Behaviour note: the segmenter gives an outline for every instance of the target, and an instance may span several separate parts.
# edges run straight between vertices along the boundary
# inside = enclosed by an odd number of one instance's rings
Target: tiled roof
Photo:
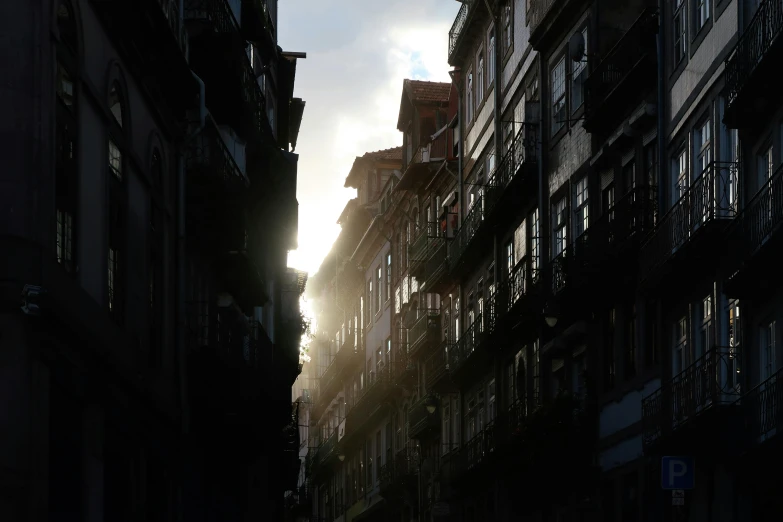
[[[402,146],[397,147],[365,153],[362,158],[378,160],[402,160]]]
[[[451,83],[445,82],[434,82],[406,79],[405,81],[409,87],[411,100],[414,102],[448,102],[451,89]]]

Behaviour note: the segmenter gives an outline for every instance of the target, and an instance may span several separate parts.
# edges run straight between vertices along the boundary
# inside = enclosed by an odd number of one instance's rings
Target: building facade
[[[403,135],[403,171],[395,190],[402,213],[392,211],[379,241],[391,241],[393,283],[390,351],[416,371],[415,379],[400,372],[398,395],[378,394],[361,412],[389,411],[392,417],[366,415],[371,426],[353,457],[341,451],[342,423],[338,416],[333,461],[321,460],[323,445],[312,444],[306,482],[313,492],[323,491],[323,474],[343,474],[335,493],[344,510],[323,511],[316,501],[309,512],[319,520],[623,520],[773,520],[779,509],[774,479],[762,478],[761,464],[779,458],[777,387],[782,358],[779,348],[780,283],[774,263],[778,250],[781,101],[770,80],[780,49],[779,1],[741,2],[619,3],[467,0],[463,2],[448,36],[452,84],[444,120],[409,94],[425,87],[406,80],[398,125]],[[662,457],[685,455],[696,480],[680,484],[684,500],[673,502]],[[422,164],[443,132],[454,137],[443,162]],[[378,258],[366,254],[357,286],[375,284]],[[375,337],[365,352],[364,365],[384,358]],[[348,410],[345,437],[352,429]]]
[[[2,288],[2,383],[0,518],[11,520],[234,520],[282,516],[283,493],[296,485],[296,446],[290,389],[299,371],[299,341],[304,325],[297,306],[307,278],[286,268],[288,251],[296,247],[297,219],[295,145],[305,102],[293,96],[296,65],[303,53],[285,53],[277,45],[277,2],[201,1],[104,2],[81,0],[7,2],[2,9],[2,31],[15,51],[3,61],[7,91],[2,103],[4,152],[0,221]]]

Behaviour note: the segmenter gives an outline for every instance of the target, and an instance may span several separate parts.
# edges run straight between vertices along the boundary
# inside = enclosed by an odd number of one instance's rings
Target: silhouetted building
[[[296,63],[304,54],[283,52],[277,45],[277,1],[206,0],[121,2],[62,0],[4,3],[0,24],[10,52],[3,60],[3,173],[0,194],[0,267],[3,310],[0,337],[2,397],[0,405],[0,518],[4,520],[233,520],[282,518],[283,492],[296,486],[296,441],[290,391],[299,370],[299,341],[304,324],[297,306],[307,278],[286,268],[288,251],[296,247],[298,220],[296,193],[297,155],[293,153],[305,102],[293,97]]]

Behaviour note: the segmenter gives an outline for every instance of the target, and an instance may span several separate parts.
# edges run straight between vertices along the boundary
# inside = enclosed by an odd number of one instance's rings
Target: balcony
[[[476,199],[462,222],[461,226],[447,246],[447,254],[450,273],[456,277],[463,273],[477,257],[485,254],[483,246],[492,242],[492,234],[478,234],[484,224],[485,214],[486,194]]]
[[[390,500],[404,496],[405,492],[409,491],[413,493],[417,484],[417,478],[419,462],[419,450],[417,445],[410,443],[399,451],[398,451],[391,462],[388,462],[380,468],[380,493],[386,500]]]
[[[321,442],[310,461],[310,472],[312,477],[317,477],[323,472],[328,469],[331,464],[333,464],[334,459],[337,455],[336,448],[337,431],[335,429],[326,439]]]
[[[242,33],[246,39],[257,44],[262,51],[266,60],[272,57],[270,48],[275,42],[275,29],[268,9],[266,0],[242,0],[241,7]]]
[[[266,101],[245,49],[246,43],[240,32],[239,25],[226,0],[188,0],[186,8],[186,19],[191,35],[191,67],[205,83],[208,95],[207,106],[217,119],[240,131],[241,135],[248,144],[248,162],[251,172],[256,166],[268,161],[268,151],[259,150],[258,144],[274,142],[266,111]]]
[[[384,413],[389,405],[386,399],[391,390],[392,385],[389,371],[382,371],[375,375],[372,371],[368,377],[369,382],[352,407],[347,413],[345,433],[343,440],[345,444],[349,444],[363,434],[366,426],[370,425]]]
[[[126,61],[142,81],[159,109],[165,114],[164,121],[182,121],[187,110],[195,106],[194,98],[197,94],[197,87],[193,79],[186,59],[188,43],[188,36],[184,28],[178,0],[140,0],[130,3],[123,0],[92,0],[95,11]]]
[[[572,20],[581,14],[584,4],[576,0],[531,0],[527,18],[530,29],[530,43],[535,50],[540,51],[546,50],[553,42],[552,40],[570,28]]]
[[[730,265],[728,271],[730,275],[725,283],[724,291],[728,296],[742,299],[763,296],[775,291],[781,284],[780,272],[777,266],[780,256],[781,239],[780,226],[783,221],[783,167],[779,167],[773,175],[747,204],[733,224],[728,233],[728,243],[733,246],[728,256]]]
[[[474,483],[483,479],[486,475],[481,471],[489,471],[489,466],[481,466],[488,463],[492,457],[497,455],[495,443],[495,423],[490,423],[475,435],[459,449],[459,453],[450,459],[449,479],[453,482],[469,481]]]
[[[441,335],[441,322],[440,311],[436,309],[429,309],[424,311],[422,316],[418,318],[408,332],[408,337],[410,344],[408,353],[410,357],[415,357],[420,353],[424,354],[428,353],[429,349],[438,345]]]
[[[411,439],[420,439],[429,434],[435,434],[439,433],[440,427],[440,419],[438,401],[434,395],[429,394],[422,397],[415,403],[411,407],[408,419],[408,434]],[[428,409],[435,409],[431,414]]]
[[[453,378],[460,380],[464,375],[468,373],[472,374],[476,371],[480,371],[489,358],[485,350],[486,346],[485,340],[488,338],[491,332],[491,326],[486,316],[478,314],[470,325],[463,333],[456,344],[449,351],[449,370]],[[470,372],[462,371],[469,367]]]
[[[769,446],[768,441],[780,441],[781,437],[776,437],[783,429],[783,368],[743,395],[739,401],[739,405],[743,413],[745,432],[748,449],[752,451],[762,445]],[[769,452],[759,453],[760,458],[770,458]]]
[[[638,275],[637,254],[642,243],[654,228],[657,214],[657,189],[643,186],[632,189],[596,220],[563,252],[554,258],[552,264],[553,286],[555,294],[567,289],[590,289],[600,284],[600,288],[607,289],[607,281],[611,281],[615,288],[623,288],[634,283]],[[600,277],[605,274],[613,277]]]
[[[485,312],[491,326],[490,330],[501,329],[509,333],[520,322],[526,324],[533,325],[539,316],[540,312],[540,285],[538,263],[533,261],[530,257],[526,256],[519,260],[506,280],[502,281],[498,286],[494,294],[490,298]]]
[[[478,36],[483,36],[483,29],[480,19],[487,15],[487,10],[485,2],[481,0],[460,0],[462,5],[457,15],[449,32],[448,63],[453,66],[458,66],[470,47],[470,42]]]
[[[783,47],[782,40],[778,38],[783,28],[783,0],[764,0],[759,5],[754,16],[743,32],[733,51],[726,60],[725,85],[727,104],[724,121],[730,127],[739,128],[752,127],[767,118],[757,118],[769,109],[769,103],[780,96],[774,86]]]
[[[406,154],[403,159],[404,160],[403,167],[404,177],[412,176],[417,177],[422,173],[427,172],[430,165],[440,166],[441,162],[447,159],[451,156],[448,151],[448,132],[443,132],[433,140],[418,148],[409,161]]]
[[[640,254],[639,277],[648,287],[657,286],[660,290],[687,283],[696,273],[702,274],[711,267],[715,267],[719,255],[718,250],[724,246],[726,227],[735,218],[738,207],[738,164],[714,162],[691,184],[669,211],[660,219],[656,228],[641,248]]]
[[[657,72],[656,36],[658,31],[658,19],[656,10],[647,8],[623,36],[590,73],[584,84],[584,88],[586,103],[585,128],[588,132],[605,134],[615,127],[630,109],[636,108],[647,91],[654,89]]]
[[[665,452],[671,451],[689,454],[700,452],[714,452],[711,454],[726,454],[732,444],[730,438],[735,435],[730,427],[739,425],[739,417],[735,418],[735,405],[739,395],[739,355],[731,347],[714,347],[642,401],[643,444],[647,453],[655,449]]]
[[[420,229],[412,244],[409,246],[410,272],[414,277],[423,277],[426,263],[437,248],[444,236],[439,222],[427,222],[422,229]]]
[[[437,392],[447,392],[455,389],[450,379],[449,368],[449,352],[454,346],[450,341],[446,340],[441,342],[441,345],[425,360],[425,376],[427,389]]]
[[[537,143],[539,139],[537,124],[527,123],[522,123],[515,135],[506,153],[501,160],[497,168],[488,181],[485,196],[484,208],[485,218],[493,223],[504,221],[515,216],[518,209],[519,202],[537,197],[538,174],[537,169]]]

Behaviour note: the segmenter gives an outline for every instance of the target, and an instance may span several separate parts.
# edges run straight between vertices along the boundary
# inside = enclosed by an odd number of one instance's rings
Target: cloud
[[[298,63],[295,94],[307,102],[297,147],[299,155],[298,196],[300,206],[299,249],[289,255],[289,265],[314,273],[340,231],[336,222],[346,202],[354,195],[354,191],[343,188],[344,180],[355,157],[369,151],[401,145],[402,138],[396,127],[403,78],[449,81],[447,58],[448,31],[459,7],[459,3],[440,0],[394,0],[383,2],[375,0],[289,0],[279,5],[278,33],[284,50],[307,52],[308,58]]]

